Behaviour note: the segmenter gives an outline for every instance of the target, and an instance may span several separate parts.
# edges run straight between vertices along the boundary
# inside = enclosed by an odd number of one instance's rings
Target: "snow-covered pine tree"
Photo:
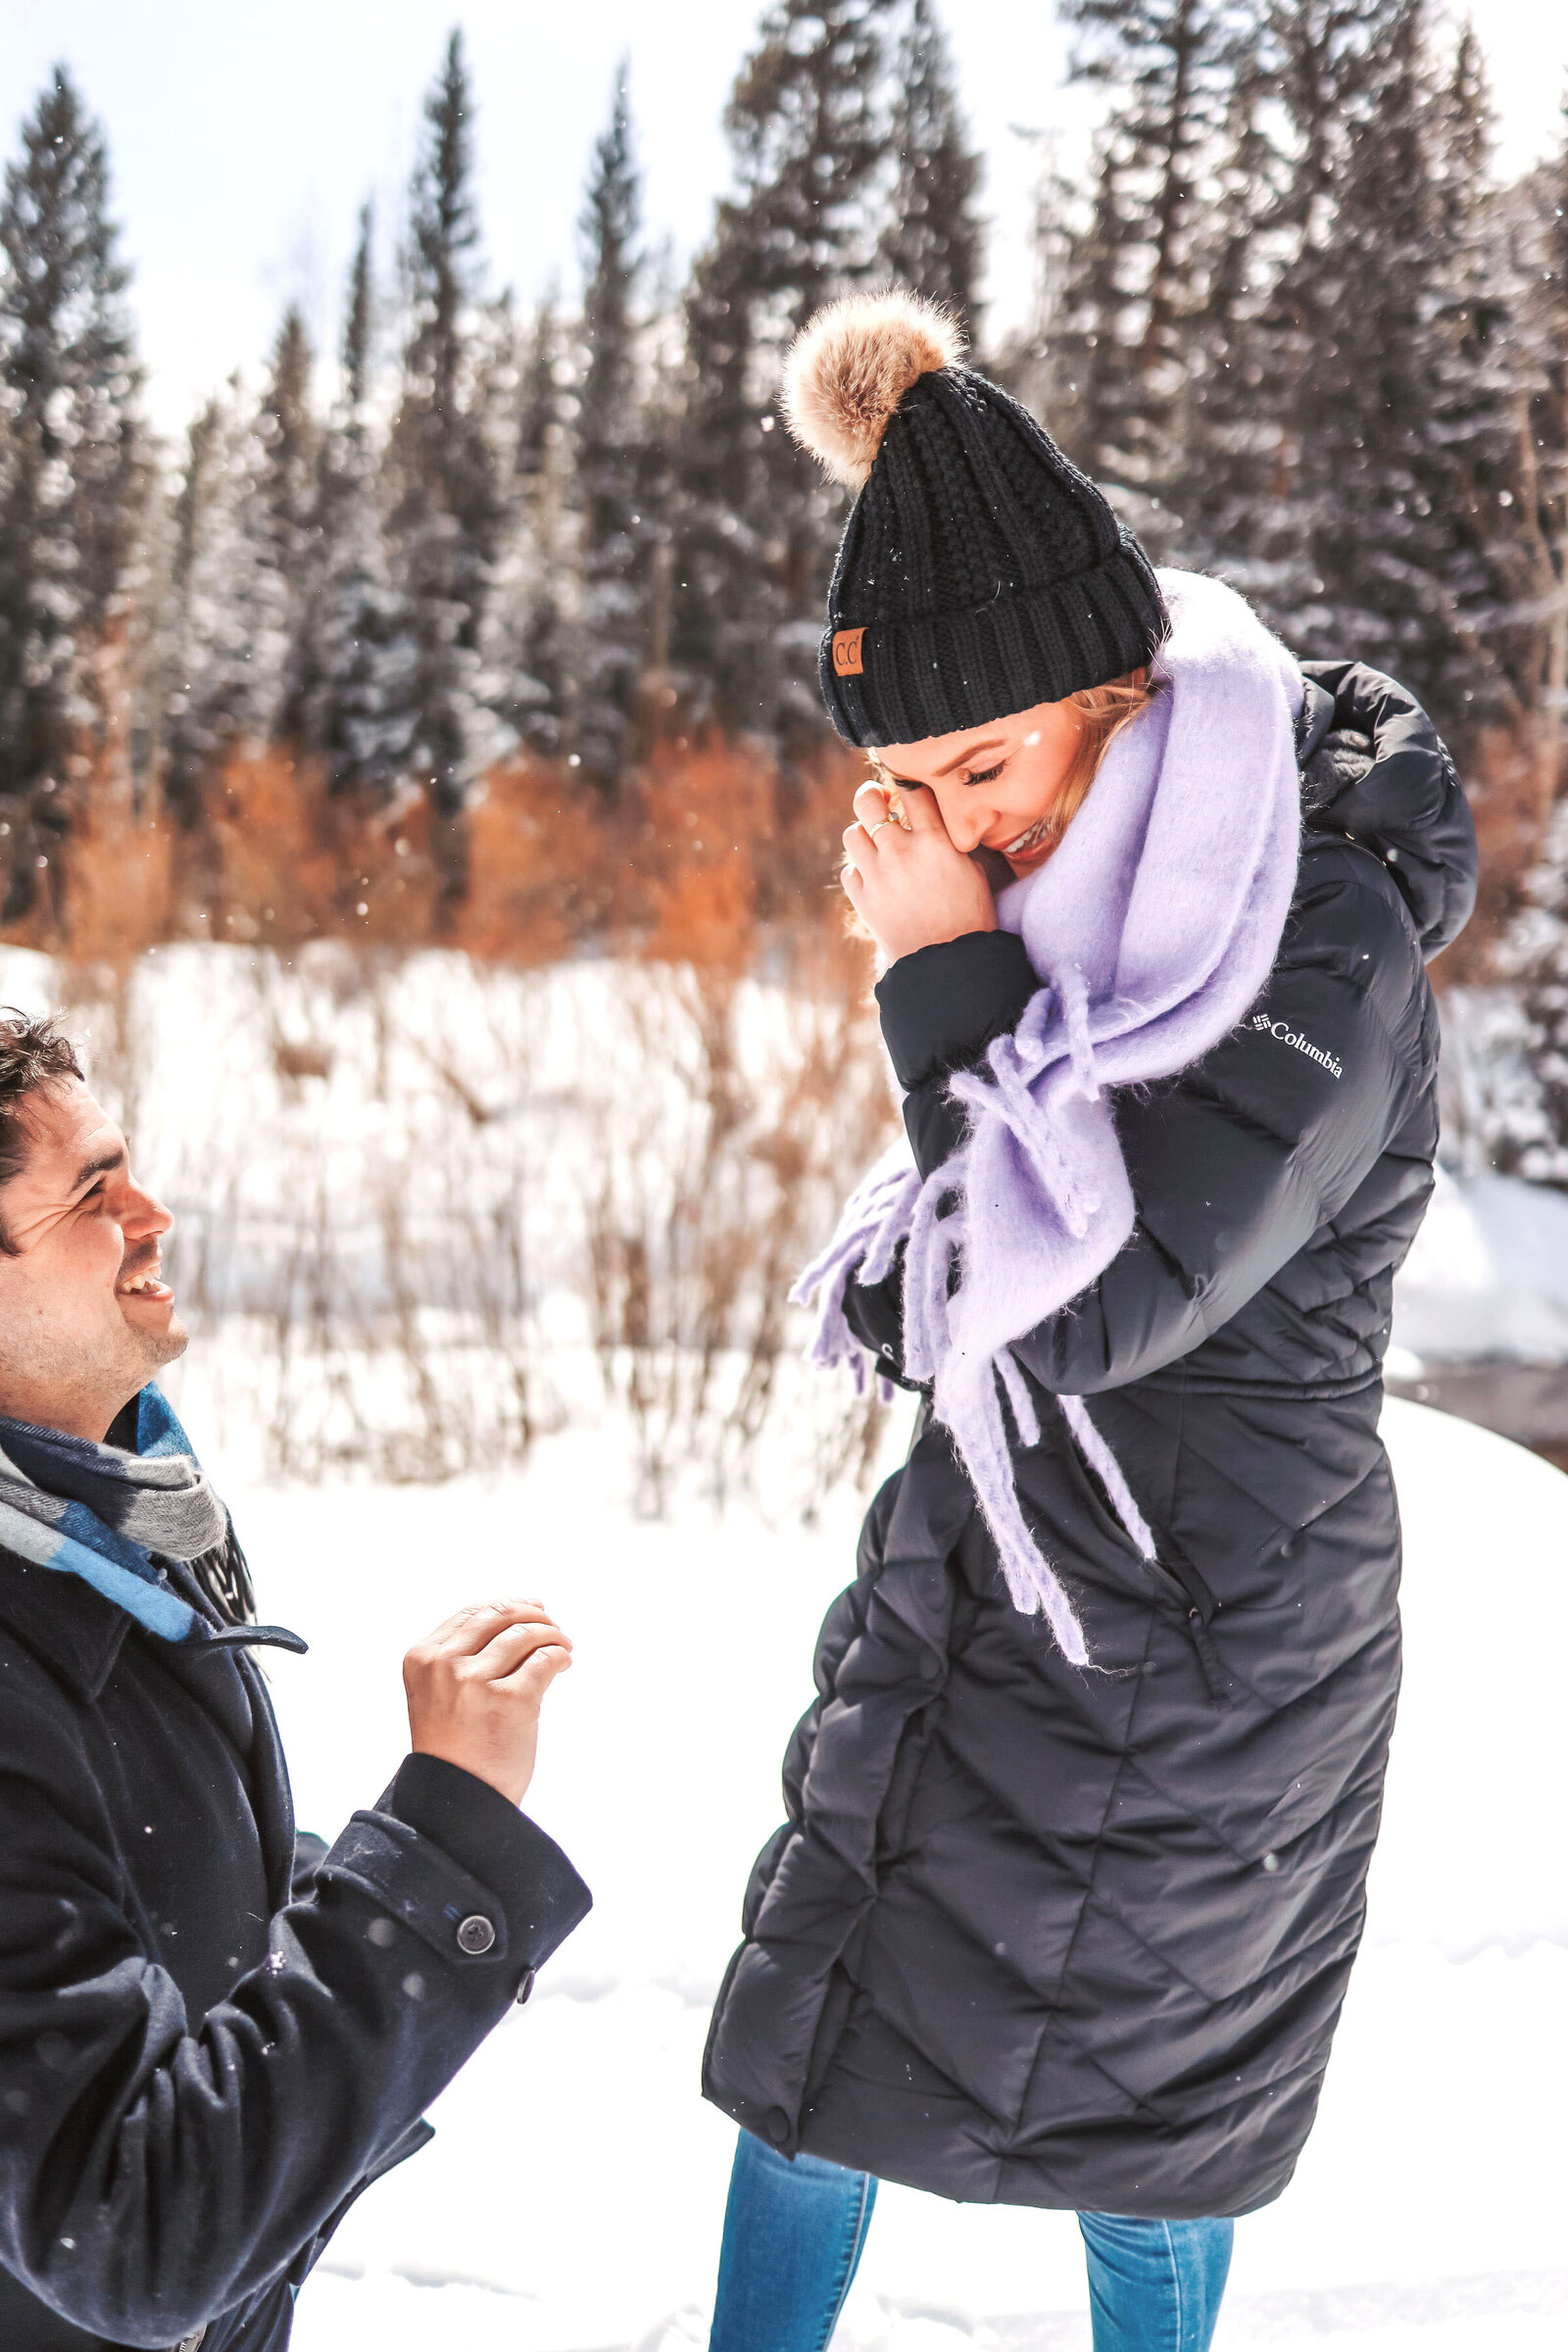
[[[1436,251],[1433,276],[1439,332],[1434,378],[1428,387],[1424,487],[1441,529],[1442,620],[1448,642],[1443,670],[1446,697],[1437,713],[1466,763],[1485,731],[1502,728],[1521,746],[1536,732],[1540,631],[1530,580],[1531,553],[1517,491],[1519,403],[1527,356],[1520,334],[1520,287],[1507,253],[1503,216],[1492,171],[1493,118],[1482,48],[1471,25],[1461,27],[1449,69],[1431,98]]]
[[[897,50],[892,128],[897,176],[878,255],[878,271],[946,305],[974,340],[978,323],[977,294],[985,232],[976,206],[983,164],[969,142],[960,110],[948,41],[929,0],[913,0]]]
[[[1256,32],[1250,0],[1063,0],[1062,15],[1077,34],[1071,65],[1073,78],[1107,89],[1110,107],[1098,143],[1096,189],[1089,225],[1069,282],[1068,329],[1079,391],[1080,455],[1156,556],[1172,554],[1180,544],[1186,397],[1193,365],[1192,340],[1200,300],[1200,182],[1226,122],[1238,59]]]
[[[302,604],[291,664],[293,683],[282,731],[325,761],[330,792],[387,797],[408,769],[416,716],[413,694],[417,656],[408,614],[391,582],[382,520],[377,450],[369,411],[374,311],[369,206],[364,207],[351,270],[341,351],[341,388],[335,414],[320,448],[312,521],[314,557],[310,592]]]
[[[466,836],[461,813],[468,789],[499,747],[498,725],[487,703],[481,667],[488,595],[506,514],[490,429],[478,322],[478,227],[472,195],[471,100],[461,32],[455,30],[424,107],[424,145],[414,175],[405,265],[412,313],[403,355],[403,386],[391,446],[396,494],[392,522],[397,557],[396,583],[409,608],[417,659],[411,685],[413,773],[432,804],[434,846],[449,903],[466,888]]]
[[[557,292],[551,291],[537,307],[525,343],[519,386],[514,466],[519,480],[538,481],[546,474],[559,442],[563,417],[562,334]]]
[[[648,292],[648,367],[641,404],[639,508],[647,548],[647,667],[644,683],[644,734],[649,743],[678,726],[683,684],[672,663],[674,554],[674,521],[678,501],[677,480],[684,417],[685,368],[684,319],[672,253],[667,243],[650,260]]]
[[[1134,301],[1126,255],[1136,239],[1136,214],[1127,148],[1113,121],[1098,129],[1093,144],[1087,199],[1080,207],[1074,188],[1057,180],[1049,220],[1041,204],[1052,195],[1048,184],[1037,201],[1036,235],[1055,237],[1060,249],[1049,312],[1024,377],[1054,435],[1083,467],[1109,483],[1117,453],[1137,431],[1124,423],[1124,413],[1136,400],[1136,371],[1129,363]]]
[[[1244,24],[1217,169],[1215,197],[1203,229],[1205,295],[1188,438],[1192,501],[1186,542],[1195,561],[1219,568],[1250,596],[1269,621],[1293,642],[1325,610],[1312,534],[1320,488],[1311,464],[1322,408],[1315,368],[1339,332],[1342,281],[1333,237],[1341,183],[1351,142],[1373,136],[1367,106],[1368,54],[1387,0],[1267,0],[1250,28]]]
[[[1563,774],[1568,726],[1568,139],[1567,134],[1557,155],[1509,193],[1511,248],[1522,285],[1521,335],[1525,358],[1518,412],[1516,497],[1536,628],[1533,684],[1537,715],[1530,814],[1542,828],[1541,851],[1525,891],[1526,904],[1501,946],[1497,961],[1517,996],[1522,1083],[1494,1100],[1486,1140],[1498,1166],[1568,1189],[1568,777]]]
[[[275,676],[254,657],[275,621],[275,591],[263,543],[253,528],[267,460],[237,376],[205,407],[189,427],[185,462],[175,501],[171,620],[166,673],[164,799],[182,824],[193,827],[200,819],[206,792],[233,754],[262,746],[275,704]]]
[[[578,396],[575,490],[579,513],[581,587],[573,710],[573,744],[583,770],[602,790],[613,787],[631,747],[641,679],[648,661],[647,562],[649,543],[639,501],[643,470],[637,374],[640,200],[623,60],[615,78],[609,124],[595,146],[581,226],[585,278],[581,333],[585,360]]]
[[[763,281],[759,290],[793,330],[843,287],[874,271],[881,223],[874,212],[889,139],[888,78],[895,0],[778,0],[763,19],[759,45],[741,69],[725,117],[744,201],[757,222]]]
[[[302,618],[312,600],[320,549],[317,514],[318,467],[321,437],[312,407],[313,354],[299,306],[290,301],[280,323],[254,427],[257,455],[254,480],[241,524],[251,544],[254,577],[250,715],[252,733],[264,738],[290,733],[294,691],[290,658],[299,642]]]
[[[1064,448],[1077,449],[1078,371],[1066,332],[1065,297],[1078,243],[1080,191],[1062,167],[1060,132],[1014,123],[1012,132],[1033,149],[1036,171],[1028,229],[1032,285],[1027,315],[1013,332],[992,347],[987,365],[1002,382],[1047,422],[1052,433]]]
[[[40,873],[58,879],[53,848],[68,826],[68,787],[108,729],[114,698],[125,692],[114,654],[124,633],[124,596],[134,557],[146,477],[137,417],[139,379],[122,297],[128,274],[116,256],[117,232],[110,220],[107,151],[102,130],[87,115],[66,67],[57,68],[24,126],[21,158],[8,166],[0,208],[0,797],[1,847],[9,851],[3,919],[16,920],[31,906]]]
[[[521,349],[514,436],[512,453],[509,519],[492,600],[492,663],[498,678],[496,706],[499,716],[520,743],[548,757],[563,749],[570,659],[564,588],[569,561],[568,494],[571,468],[564,407],[563,334],[555,296],[539,304]]]
[[[1306,503],[1305,543],[1320,591],[1290,631],[1301,652],[1354,652],[1401,676],[1462,747],[1479,711],[1501,715],[1507,687],[1495,643],[1499,582],[1494,565],[1508,382],[1499,366],[1492,306],[1478,311],[1474,239],[1483,224],[1485,191],[1469,166],[1471,184],[1446,215],[1446,102],[1429,59],[1429,0],[1382,0],[1340,171],[1325,259],[1330,311],[1305,359],[1301,404],[1309,425],[1291,490]]]
[[[1277,147],[1265,127],[1275,100],[1266,56],[1250,43],[1239,56],[1212,172],[1212,192],[1200,227],[1201,299],[1191,324],[1181,499],[1183,555],[1200,568],[1218,572],[1268,611],[1278,600],[1282,514],[1279,481],[1283,427],[1278,361],[1279,316],[1272,299],[1277,256],[1270,233],[1278,218],[1281,172]]]
[[[713,238],[695,274],[688,314],[691,395],[680,468],[680,523],[674,550],[675,650],[679,666],[710,682],[712,705],[728,722],[767,732],[821,725],[814,661],[821,610],[844,500],[775,426],[774,395],[788,340],[821,303],[875,274],[882,227],[894,0],[778,0],[763,19],[759,43],[737,78],[726,116],[738,191],[718,207]]]
[[[756,355],[752,297],[760,266],[754,220],[743,204],[721,201],[712,238],[695,264],[685,305],[686,386],[675,455],[671,649],[673,664],[685,687],[691,718],[699,727],[712,719],[759,732],[770,731],[776,715],[782,600],[773,572],[760,442],[773,425]]]
[[[1568,755],[1568,101],[1564,100],[1564,135],[1556,154],[1509,192],[1502,206],[1510,272],[1517,290],[1516,324],[1518,347],[1514,501],[1517,540],[1523,566],[1523,594],[1533,613],[1536,644],[1524,701],[1534,716],[1533,816],[1543,826],[1557,795],[1568,787],[1563,761]]]

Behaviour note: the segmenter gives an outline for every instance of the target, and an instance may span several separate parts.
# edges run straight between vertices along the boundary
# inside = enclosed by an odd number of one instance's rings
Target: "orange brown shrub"
[[[438,888],[429,850],[427,805],[416,797],[387,805],[328,794],[320,769],[278,749],[228,761],[207,801],[203,823],[183,837],[184,935],[273,944],[327,937],[383,945],[408,945],[431,935]]]
[[[170,937],[175,890],[176,845],[172,827],[155,816],[138,814],[118,800],[87,802],[67,841],[54,850],[64,865],[65,882],[58,901],[59,913],[40,928],[37,908],[25,944],[67,948],[74,959],[122,965],[134,958],[148,944]]]
[[[603,803],[562,766],[519,759],[492,770],[467,813],[468,890],[453,920],[453,942],[479,956],[508,963],[538,964],[557,959],[607,918],[612,907],[614,862],[606,838],[610,825]]]
[[[280,746],[229,759],[208,787],[198,822],[185,827],[157,806],[133,808],[121,771],[87,774],[74,784],[68,824],[49,844],[58,869],[6,938],[87,961],[123,962],[154,944],[199,938],[281,947],[324,937],[400,948],[441,942],[493,961],[537,966],[588,945],[738,975],[760,957],[828,962],[852,986],[864,956],[844,935],[844,904],[836,883],[840,837],[864,763],[834,746],[785,763],[755,740],[717,735],[661,741],[610,801],[564,764],[517,758],[490,771],[463,818],[466,891],[453,902],[449,842],[436,843],[428,803],[416,791],[375,802],[329,793],[320,765]]]

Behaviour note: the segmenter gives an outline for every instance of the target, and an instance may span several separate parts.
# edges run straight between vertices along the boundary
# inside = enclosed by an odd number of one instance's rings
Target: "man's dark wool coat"
[[[1132,1239],[1090,1291],[1016,1345],[1046,1434],[1014,1458],[1019,1496],[1079,1609],[1095,1663],[1079,1672],[1006,1597],[992,1542],[941,1427],[928,1424],[867,1515],[857,1582],[829,1611],[816,1659],[817,1690],[785,1760],[786,1822],[760,1856],[706,2053],[707,2095],[769,2142],[958,2199],[1180,2218],[1242,2214],[1281,2193],[1308,2133],[1359,1935],[1399,1678],[1398,1511],[1378,1427],[1393,1278],[1418,1227],[1433,1182],[1438,1027],[1423,965],[1468,918],[1477,877],[1473,829],[1451,761],[1407,694],[1358,664],[1312,665],[1301,733],[1304,827],[1298,883],[1274,971],[1252,1014],[1180,1079],[1116,1105],[1139,1213]],[[877,992],[921,1173],[943,1165],[958,1132],[946,1079],[1015,1023],[1036,983],[1016,939],[991,933],[921,951],[892,966]],[[1131,1543],[1051,1399],[1082,1395],[1158,1542],[1157,1567]],[[900,1368],[899,1267],[882,1287],[850,1292],[850,1321],[896,1377]]]
[[[587,1913],[588,1892],[553,1842],[491,1788],[440,1759],[411,1755],[376,1805],[357,1815],[332,1849],[296,1838],[287,1777],[264,1679],[241,1651],[158,1641],[84,1583],[0,1552],[0,2344],[6,2352],[85,2352],[100,2346],[172,2347],[206,2327],[201,2352],[281,2352],[290,2331],[294,2290],[357,2191],[429,2135],[419,2116],[529,1984],[531,1972]],[[194,1581],[172,1568],[179,1590],[200,1604]]]

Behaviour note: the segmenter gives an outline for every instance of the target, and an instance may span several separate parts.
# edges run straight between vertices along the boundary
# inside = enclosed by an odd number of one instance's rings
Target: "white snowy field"
[[[461,2343],[466,2352],[680,2352],[704,2345],[733,2132],[698,2096],[699,2056],[752,1854],[779,1819],[777,1765],[790,1725],[808,1697],[811,1642],[823,1606],[850,1574],[858,1504],[841,1492],[812,1530],[697,1508],[666,1524],[632,1517],[624,1447],[613,1434],[576,1429],[543,1441],[524,1474],[435,1488],[229,1488],[267,1614],[299,1628],[313,1652],[270,1668],[304,1822],[328,1835],[383,1786],[405,1745],[398,1663],[406,1642],[465,1598],[521,1590],[547,1596],[575,1637],[578,1665],[551,1696],[531,1810],[566,1846],[596,1891],[596,1910],[437,2107],[435,2145],[363,2200],[300,2301],[297,2352],[365,2343],[386,2352]],[[1345,2014],[1318,2127],[1288,2196],[1242,2226],[1218,2352],[1338,2343],[1361,2352],[1545,2352],[1568,2344],[1568,1882],[1561,1688],[1568,1655],[1568,1478],[1496,1437],[1405,1403],[1386,1413],[1406,1524],[1407,1676],[1368,1936]],[[1087,2352],[1089,2334],[1076,2228],[1070,2217],[949,2204],[888,2188],[836,2342],[842,2352]]]
[[[314,1650],[271,1667],[305,1823],[329,1835],[382,1788],[405,1745],[398,1662],[407,1643],[466,1597],[536,1590],[573,1630],[580,1664],[552,1696],[533,1806],[594,1886],[597,1910],[439,2106],[437,2143],[357,2208],[300,2305],[299,2352],[360,2341],[393,2352],[461,2340],[466,2352],[702,2352],[733,2134],[698,2096],[699,2056],[753,1854],[779,1819],[778,1758],[810,1688],[811,1643],[825,1604],[851,1574],[859,1505],[842,1475],[857,1453],[842,1402],[807,1374],[772,1306],[890,1115],[865,1005],[758,981],[736,991],[660,966],[491,972],[449,954],[376,959],[322,946],[293,956],[191,945],[148,956],[126,976],[0,950],[0,1000],[69,1006],[98,1088],[181,1220],[170,1263],[199,1337],[171,1386],[253,1552],[265,1614],[298,1626]],[[1243,2227],[1219,2352],[1335,2340],[1367,2352],[1532,2352],[1568,2347],[1568,1870],[1559,1689],[1568,1655],[1568,1481],[1542,1461],[1469,1425],[1397,1404],[1387,1415],[1406,1517],[1408,1672],[1370,1926],[1316,2132],[1289,2196]],[[1081,2257],[1071,2217],[958,2207],[885,2190],[838,2352],[1088,2352]],[[1568,1362],[1568,1198],[1489,1174],[1446,1179],[1396,1295],[1400,1353]],[[434,1485],[372,1483],[524,1459],[524,1468]],[[829,1487],[808,1531],[786,1506]],[[890,1465],[907,1425],[903,1407],[883,1436]],[[699,1496],[738,1495],[720,1520]]]
[[[1462,1178],[1440,1168],[1433,1200],[1395,1287],[1394,1348],[1414,1361],[1510,1358],[1541,1365],[1568,1364],[1568,1195],[1551,1187],[1481,1168]]]

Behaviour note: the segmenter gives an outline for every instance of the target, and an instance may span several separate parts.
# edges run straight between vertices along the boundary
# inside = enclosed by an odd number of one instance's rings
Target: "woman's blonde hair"
[[[1156,697],[1159,690],[1147,669],[1139,669],[1103,684],[1074,693],[1065,700],[1079,717],[1079,743],[1069,770],[1048,814],[1051,833],[1063,834],[1085,801],[1112,741],[1140,715]]]

